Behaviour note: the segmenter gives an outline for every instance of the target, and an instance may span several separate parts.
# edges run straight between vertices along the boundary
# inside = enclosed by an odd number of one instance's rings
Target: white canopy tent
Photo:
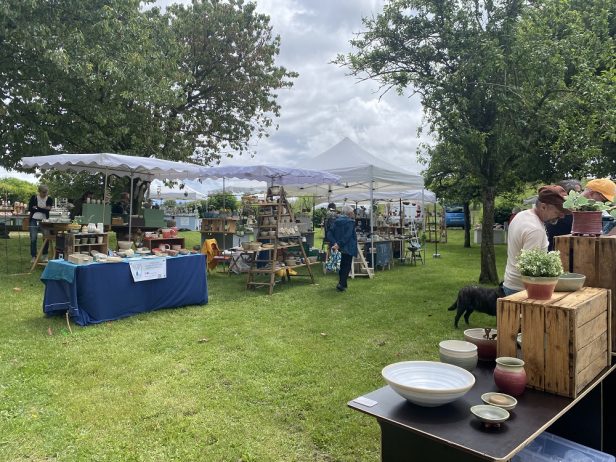
[[[388,192],[378,191],[373,193],[372,200],[379,201],[392,201],[396,200],[411,201],[429,203],[436,203],[436,196],[433,192],[426,190],[404,190],[406,191],[392,192]],[[339,193],[331,196],[331,202],[366,202],[371,200],[370,193],[369,191],[359,191],[346,194],[344,193]]]
[[[201,174],[200,178],[208,178],[223,179],[223,192],[225,189],[225,180],[230,178],[234,179],[249,180],[267,182],[269,186],[275,185],[317,185],[326,183],[333,184],[338,184],[341,178],[337,175],[317,170],[302,169],[287,167],[275,167],[267,165],[253,165],[251,166],[240,166],[204,167],[201,170]]]
[[[171,187],[165,185],[162,181],[155,180],[150,184],[149,193],[150,199],[163,200],[198,200],[207,198],[207,195],[200,192],[185,184],[183,186]]]
[[[301,190],[295,189],[291,192],[300,195],[312,195],[322,197],[327,197],[330,202],[332,197],[339,197],[348,198],[357,193],[366,193],[371,203],[374,199],[374,193],[398,192],[403,189],[423,189],[424,185],[423,177],[382,160],[370,153],[346,137],[342,141],[319,155],[299,163],[300,168],[313,168],[317,166],[326,171],[340,176],[342,185],[341,187],[334,186],[305,188]],[[373,211],[371,206],[370,214],[371,236],[373,233]],[[372,264],[374,268],[374,254],[372,254]]]
[[[194,164],[150,158],[108,153],[98,153],[94,154],[61,154],[22,158],[22,166],[29,168],[38,168],[42,170],[54,170],[80,172],[105,173],[105,191],[107,186],[108,175],[113,175],[131,178],[131,190],[130,213],[132,217],[132,197],[133,181],[135,176],[148,181],[155,179],[180,179],[197,178],[201,172],[200,167]],[[129,236],[131,236],[131,222],[129,218]]]

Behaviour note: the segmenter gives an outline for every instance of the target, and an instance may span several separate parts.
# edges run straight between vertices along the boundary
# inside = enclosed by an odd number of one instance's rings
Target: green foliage
[[[250,138],[263,136],[279,113],[275,91],[289,87],[295,74],[275,65],[280,43],[279,37],[273,37],[268,16],[256,13],[255,5],[238,0],[198,0],[189,5],[173,5],[163,14],[158,8],[144,9],[140,0],[108,0],[85,2],[78,0],[59,0],[52,2],[37,0],[5,0],[0,8],[0,96],[0,142],[3,152],[0,165],[11,168],[17,167],[20,157],[58,152],[114,152],[179,160],[192,159],[204,163],[247,150]]]
[[[323,226],[324,221],[327,214],[327,209],[325,208],[319,208],[321,209],[316,209],[314,210],[312,222],[313,222],[313,226],[315,229]]]
[[[7,199],[12,202],[18,201],[27,203],[31,196],[37,193],[37,186],[27,181],[14,178],[2,178],[0,181],[0,200],[4,200]]]
[[[555,251],[545,252],[539,249],[523,249],[518,257],[516,266],[519,268],[520,272],[523,276],[542,277],[556,277],[563,274],[563,269],[559,251]]]
[[[602,163],[602,149],[614,142],[615,92],[614,1],[543,0],[538,2],[473,0],[446,2],[439,0],[395,0],[388,3],[377,17],[363,19],[367,30],[351,42],[358,51],[337,58],[336,63],[350,67],[352,75],[378,80],[383,87],[403,93],[409,88],[420,97],[435,144],[423,154],[428,164],[427,183],[449,197],[469,200],[479,192],[483,206],[485,226],[492,226],[494,199],[499,193],[521,189],[524,181],[548,181],[592,170]],[[482,242],[483,256],[481,281],[497,282],[492,241],[486,240]]]
[[[232,194],[228,193],[223,194],[221,193],[217,193],[209,196],[207,200],[207,209],[212,211],[217,210],[229,210],[234,211],[238,210],[240,203],[236,197]]]

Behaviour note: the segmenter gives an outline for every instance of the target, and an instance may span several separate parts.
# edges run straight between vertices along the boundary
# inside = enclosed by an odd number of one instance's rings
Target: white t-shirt
[[[505,271],[504,286],[510,289],[517,290],[524,290],[524,287],[519,270],[515,265],[518,257],[522,249],[539,249],[547,251],[548,245],[548,241],[545,226],[541,219],[536,214],[533,208],[518,213],[511,222],[508,229],[507,250],[507,262]]]
[[[47,201],[47,197],[43,198],[42,198],[38,195],[36,196],[37,202],[38,209],[39,208],[44,208],[48,205],[46,203]],[[34,219],[38,220],[42,220],[46,218],[46,215],[42,212],[35,212],[32,217]]]

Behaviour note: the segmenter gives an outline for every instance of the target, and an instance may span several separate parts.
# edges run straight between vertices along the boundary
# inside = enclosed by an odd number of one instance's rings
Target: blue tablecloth
[[[48,314],[67,311],[77,324],[84,325],[109,321],[156,309],[205,304],[208,300],[205,257],[199,254],[167,258],[167,278],[138,282],[133,282],[129,264],[125,262],[117,263],[97,263],[78,266],[68,262],[59,260],[50,261],[41,278],[45,285],[45,294],[43,304],[43,311]]]

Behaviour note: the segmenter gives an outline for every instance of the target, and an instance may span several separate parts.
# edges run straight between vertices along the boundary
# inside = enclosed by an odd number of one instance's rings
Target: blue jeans
[[[37,240],[39,229],[39,224],[40,220],[37,220],[32,218],[29,223],[30,247],[31,257],[36,257],[37,253]],[[44,255],[48,255],[48,242],[46,242],[42,253]]]
[[[503,291],[506,297],[507,296],[514,294],[520,291],[518,290],[511,289],[503,285]]]

